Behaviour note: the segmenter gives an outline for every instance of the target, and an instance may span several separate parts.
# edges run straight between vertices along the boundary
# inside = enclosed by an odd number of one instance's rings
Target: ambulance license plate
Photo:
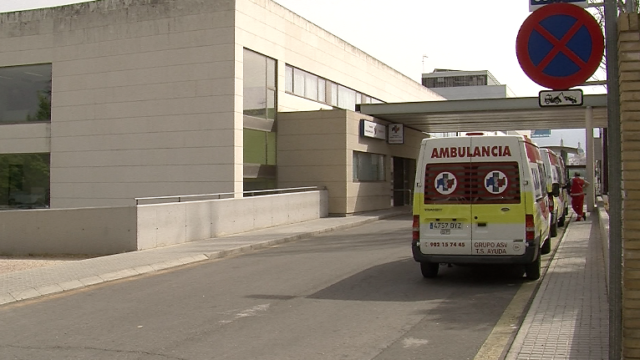
[[[431,222],[430,225],[430,229],[439,229],[443,230],[458,229],[462,229],[462,223],[460,222]],[[443,234],[445,233],[440,232]]]

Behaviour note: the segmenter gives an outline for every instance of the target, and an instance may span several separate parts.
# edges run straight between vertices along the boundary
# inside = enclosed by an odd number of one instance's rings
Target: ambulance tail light
[[[552,195],[549,195],[549,212],[552,213],[553,213],[554,209],[554,200]]]
[[[535,238],[535,228],[534,219],[533,215],[527,215],[525,216],[526,236],[526,241],[529,242],[533,242]]]
[[[412,240],[413,244],[415,244],[419,241],[420,237],[420,231],[419,227],[420,223],[419,219],[419,215],[415,215],[413,216],[412,235]]]

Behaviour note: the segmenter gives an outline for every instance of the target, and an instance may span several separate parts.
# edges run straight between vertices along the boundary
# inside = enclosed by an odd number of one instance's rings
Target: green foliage
[[[23,202],[30,205],[48,205],[48,197],[50,178],[50,158],[49,154],[5,154],[0,156],[0,207],[21,205]],[[25,195],[30,201],[24,201]]]
[[[50,97],[46,94],[42,94],[44,93],[39,90],[37,94],[38,98],[38,110],[34,117],[27,115],[27,121],[47,121],[51,120],[51,104]]]

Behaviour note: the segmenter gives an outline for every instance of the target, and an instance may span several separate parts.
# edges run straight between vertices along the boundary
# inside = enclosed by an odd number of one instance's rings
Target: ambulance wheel
[[[563,227],[565,224],[566,215],[562,214],[564,215],[558,220],[558,225],[559,227]]]
[[[540,254],[538,254],[537,259],[532,263],[525,265],[525,268],[526,278],[530,280],[537,280],[540,278],[541,270],[541,258]]]
[[[421,262],[420,264],[421,270],[423,277],[428,278],[435,278],[438,274],[439,267],[439,263],[425,262]]]
[[[545,255],[550,253],[551,251],[551,238],[549,237],[544,243],[541,248],[541,254],[543,254]]]
[[[556,237],[558,234],[557,228],[559,223],[555,222],[550,226],[550,237]]]

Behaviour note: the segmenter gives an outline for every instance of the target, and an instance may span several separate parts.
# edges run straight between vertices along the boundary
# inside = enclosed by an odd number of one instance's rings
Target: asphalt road
[[[0,359],[142,359],[146,360],[167,359],[297,359],[473,359],[524,281],[518,268],[443,267],[437,279],[423,280],[418,265],[410,256],[411,219],[406,215],[226,259],[205,262],[164,272],[101,285],[86,289],[0,307]]]

